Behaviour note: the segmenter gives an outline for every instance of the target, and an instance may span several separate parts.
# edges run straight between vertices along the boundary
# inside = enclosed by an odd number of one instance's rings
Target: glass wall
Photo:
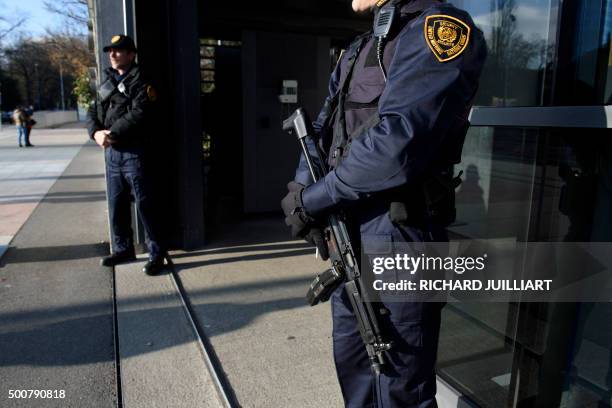
[[[497,304],[449,303],[444,310],[440,344],[439,375],[481,407],[590,407],[599,408],[612,407],[612,305],[587,303],[542,304],[532,303],[501,303]],[[457,222],[450,227],[451,238],[471,238],[520,241],[579,241],[612,242],[612,132],[608,129],[576,129],[472,127],[466,140],[462,162],[456,170],[464,170],[463,182],[457,193]],[[540,107],[544,106],[607,105],[612,99],[612,0],[452,0],[453,4],[468,11],[485,34],[489,53],[475,105],[495,107]]]
[[[612,0],[583,0],[581,1],[565,1],[561,15],[561,27],[568,27],[559,31],[558,87],[554,100],[555,104],[562,105],[597,105],[610,103],[612,95],[612,85],[610,44],[612,25]]]
[[[534,186],[536,178],[536,157],[540,135],[536,129],[482,128],[471,128],[464,147],[462,162],[455,171],[464,171],[463,182],[457,193],[457,221],[449,229],[451,239],[468,238],[506,241],[524,241],[528,238]],[[439,374],[464,394],[482,407],[506,407],[511,398],[510,387],[516,346],[515,342],[519,310],[516,304],[500,303],[492,304],[462,303],[448,303],[444,309],[438,363]]]
[[[585,304],[449,303],[444,310],[440,345],[439,374],[481,407],[611,407],[612,398],[612,308],[610,304]],[[450,228],[452,237],[520,241],[612,241],[612,139],[608,130],[569,129],[472,128],[466,141],[462,162],[458,169],[464,171],[464,181],[457,193],[458,219]]]
[[[488,106],[538,106],[547,104],[552,80],[551,71],[556,40],[559,0],[453,0],[453,4],[468,11],[472,16],[476,24],[484,33],[489,53],[483,75],[479,94],[475,105]]]
[[[612,56],[610,46],[612,30],[612,0],[589,0],[571,1],[549,0],[454,0],[453,4],[470,12],[475,22],[484,33],[488,45],[489,55],[482,79],[480,92],[475,105],[488,106],[513,106],[598,105],[610,103],[612,96]]]
[[[612,306],[608,303],[561,303],[557,304],[520,304],[513,370],[513,385],[517,402],[525,401],[533,406],[552,407],[610,407],[612,402]],[[540,132],[539,152],[537,156],[532,217],[530,221],[529,241],[612,242],[612,140],[608,129],[555,129]]]

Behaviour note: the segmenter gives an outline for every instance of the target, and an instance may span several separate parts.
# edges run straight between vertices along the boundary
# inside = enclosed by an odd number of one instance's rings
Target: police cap
[[[112,49],[125,49],[125,50],[137,52],[135,44],[132,38],[128,36],[119,34],[112,37],[109,45],[104,46],[103,51],[108,53]]]

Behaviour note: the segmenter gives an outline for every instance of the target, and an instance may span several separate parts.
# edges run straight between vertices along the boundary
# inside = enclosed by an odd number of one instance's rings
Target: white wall
[[[34,112],[33,119],[37,122],[36,127],[39,128],[51,127],[62,124],[77,121],[78,119],[76,109],[71,111],[38,111]]]

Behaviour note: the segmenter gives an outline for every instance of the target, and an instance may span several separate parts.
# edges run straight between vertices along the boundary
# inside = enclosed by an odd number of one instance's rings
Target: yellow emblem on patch
[[[149,101],[151,102],[155,102],[157,99],[157,93],[154,88],[150,85],[148,85],[146,89],[147,96]]]
[[[121,36],[117,35],[116,35],[112,37],[111,42],[112,43],[114,44],[115,43],[119,42],[121,40]]]
[[[436,57],[440,62],[446,62],[455,59],[466,50],[470,39],[471,28],[465,23],[457,18],[446,15],[432,15],[427,17],[425,24],[425,37],[428,45]]]

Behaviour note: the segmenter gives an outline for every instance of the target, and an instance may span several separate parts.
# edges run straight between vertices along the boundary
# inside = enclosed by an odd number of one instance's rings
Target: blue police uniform
[[[156,94],[149,81],[144,78],[138,65],[134,63],[127,73],[122,75],[110,68],[105,71],[106,79],[101,86],[96,99],[88,114],[88,130],[91,138],[97,130],[110,129],[110,145],[105,151],[109,213],[113,254],[134,253],[130,203],[133,196],[143,226],[150,259],[160,259],[165,253],[155,220],[155,207],[152,195],[153,190],[151,176],[147,177],[146,168],[151,164],[146,162],[149,155],[147,144],[151,143],[150,137],[152,133],[150,124],[154,119],[154,105]]]
[[[294,181],[306,186],[301,195],[304,211],[315,218],[322,218],[331,211],[343,209],[348,215],[354,230],[352,238],[357,249],[369,242],[400,242],[447,241],[445,228],[454,216],[437,218],[428,208],[423,192],[424,181],[439,175],[453,179],[452,166],[459,161],[464,138],[469,124],[467,120],[486,55],[486,46],[482,32],[476,28],[469,14],[451,5],[434,0],[403,1],[397,6],[401,16],[384,47],[383,63],[387,76],[386,81],[377,59],[377,40],[370,34],[361,35],[343,55],[331,77],[328,98],[314,125],[323,151],[329,152],[327,160],[333,170],[314,185],[302,156]],[[346,407],[435,407],[436,380],[435,367],[442,305],[435,303],[390,303],[382,305],[386,313],[380,317],[384,333],[395,345],[387,354],[387,364],[379,377],[373,375],[346,292],[341,285],[332,295],[333,335],[334,359]],[[389,204],[393,201],[403,202],[406,219],[396,219]],[[449,198],[454,212],[454,187]]]

